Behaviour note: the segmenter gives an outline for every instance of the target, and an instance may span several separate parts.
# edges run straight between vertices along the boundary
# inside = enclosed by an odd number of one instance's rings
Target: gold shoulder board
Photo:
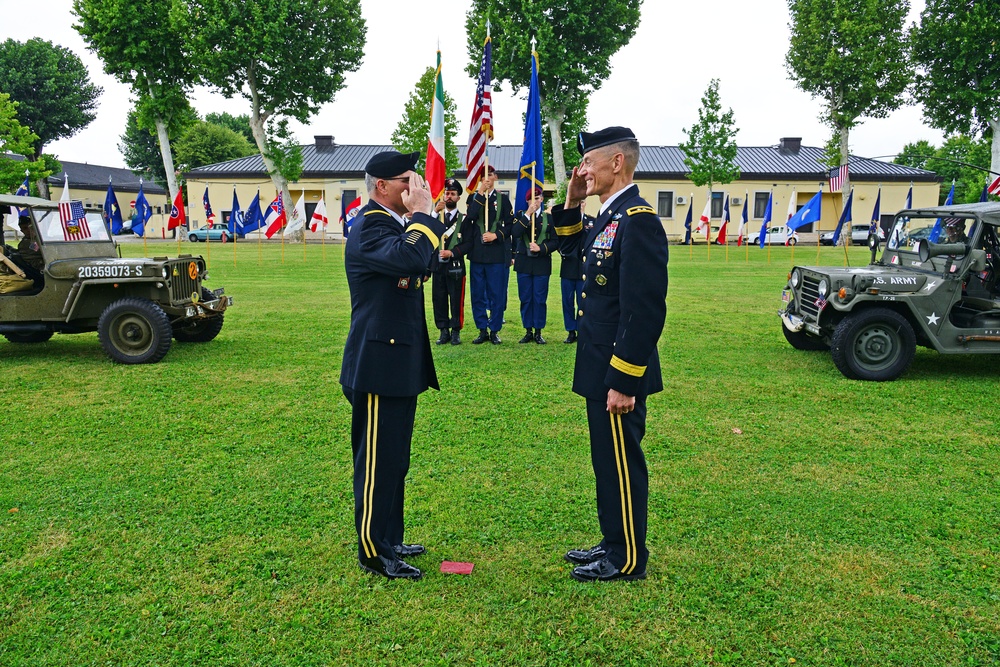
[[[636,215],[646,213],[656,215],[656,211],[650,206],[646,205],[647,206],[638,206],[627,209],[626,213],[629,217]]]

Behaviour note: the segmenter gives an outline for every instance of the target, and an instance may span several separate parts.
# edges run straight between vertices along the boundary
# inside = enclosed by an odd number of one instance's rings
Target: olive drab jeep
[[[205,262],[201,256],[182,255],[174,259],[166,257],[123,259],[99,213],[90,212],[73,220],[73,213],[61,217],[59,203],[40,198],[0,195],[0,221],[7,220],[3,234],[5,242],[0,260],[0,332],[10,343],[42,343],[57,333],[97,332],[101,345],[112,360],[124,364],[157,363],[171,348],[172,338],[184,342],[209,342],[222,330],[225,309],[233,303],[221,288],[210,292],[202,283],[207,277]],[[24,236],[16,248],[5,244],[13,235],[13,228],[21,227]]]
[[[829,350],[838,369],[848,378],[877,381],[895,380],[908,369],[918,344],[945,354],[1000,354],[1000,203],[979,203],[902,211],[896,215],[879,260],[880,238],[870,234],[871,264],[856,268],[795,266],[781,297],[785,306],[779,311],[784,335],[793,347],[803,350]]]

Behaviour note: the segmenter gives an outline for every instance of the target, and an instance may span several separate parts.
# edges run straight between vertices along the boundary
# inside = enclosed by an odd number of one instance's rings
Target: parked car
[[[880,245],[873,235],[869,240],[871,263],[863,267],[819,266],[795,266],[781,295],[785,307],[778,311],[785,339],[797,350],[830,351],[833,362],[844,376],[856,380],[892,381],[904,373],[913,359],[917,345],[946,354],[1000,354],[1000,203],[979,203],[901,211],[897,215],[880,259],[878,255]],[[926,239],[910,244],[915,232],[934,227],[937,220],[948,217],[964,222],[969,233],[958,242],[932,242]]]
[[[870,224],[852,224],[850,231],[851,243],[855,245],[863,244],[867,243],[867,240],[870,229]],[[834,231],[822,233],[820,237],[820,245],[833,245],[833,241]],[[879,227],[877,231],[880,241],[884,241],[885,237],[884,231]],[[842,229],[840,240],[840,244],[843,245],[846,237],[846,235]]]
[[[225,243],[233,240],[233,236],[225,226],[217,226],[210,228],[206,226],[188,232],[188,240],[191,242],[198,242],[213,241]]]
[[[785,245],[787,240],[789,245],[794,245],[798,243],[799,239],[797,232],[793,232],[791,238],[788,239],[787,228],[783,225],[779,226],[774,226],[769,229],[765,235],[765,244],[772,245]],[[760,230],[758,229],[750,234],[748,243],[751,245],[760,245]]]

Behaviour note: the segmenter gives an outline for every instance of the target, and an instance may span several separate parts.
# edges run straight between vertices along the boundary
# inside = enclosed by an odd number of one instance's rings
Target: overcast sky
[[[773,146],[782,137],[801,137],[806,145],[822,146],[831,132],[817,120],[822,107],[790,82],[784,64],[789,32],[786,0],[701,0],[689,3],[646,0],[633,39],[612,59],[612,75],[591,99],[588,117],[591,131],[611,125],[630,126],[643,145],[676,145],[687,138],[683,128],[693,126],[708,80],[718,77],[723,108],[733,108],[739,146]],[[442,52],[444,86],[455,102],[462,134],[466,134],[476,83],[463,72],[468,61],[464,25],[468,0],[431,0],[420,2],[389,0],[361,0],[368,30],[362,67],[346,76],[346,86],[309,124],[292,126],[300,143],[312,143],[314,134],[331,134],[339,144],[387,143],[401,117],[406,100],[426,66],[434,66],[438,42]],[[74,137],[49,144],[45,150],[64,160],[125,167],[117,147],[132,102],[129,88],[111,79],[72,27],[71,0],[34,0],[27,11],[22,1],[0,0],[0,38],[23,40],[37,36],[74,50],[86,64],[94,81],[104,89],[96,120]],[[870,157],[895,154],[906,144],[923,138],[940,145],[942,134],[924,125],[920,108],[908,106],[881,120],[866,120],[851,133],[851,154]],[[496,143],[520,144],[525,101],[505,90],[493,96]],[[229,100],[207,89],[196,89],[192,102],[200,114],[211,112],[249,113],[249,103],[240,96]],[[911,21],[916,19],[925,2],[912,0]]]

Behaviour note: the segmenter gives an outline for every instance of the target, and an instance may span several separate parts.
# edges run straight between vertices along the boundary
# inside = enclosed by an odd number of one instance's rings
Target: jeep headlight
[[[825,298],[829,295],[829,284],[826,278],[820,280],[818,287],[818,292],[820,297]]]
[[[168,277],[168,270],[166,266],[161,267],[161,274],[163,279],[167,279]]]
[[[799,270],[796,269],[792,271],[790,278],[790,283],[793,288],[798,288],[801,278]]]

